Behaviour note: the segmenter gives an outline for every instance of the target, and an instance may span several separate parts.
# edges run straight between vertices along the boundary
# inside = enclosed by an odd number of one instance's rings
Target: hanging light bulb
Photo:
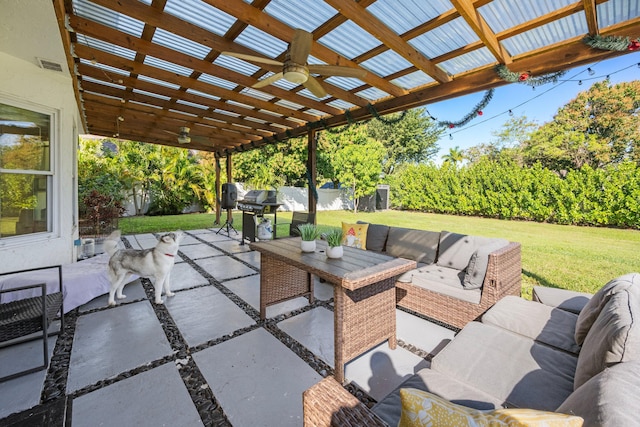
[[[578,85],[582,86],[580,85],[582,85],[582,80],[579,80]]]
[[[449,139],[452,140],[453,140],[453,138],[452,134],[449,134]]]
[[[587,71],[589,75],[589,76],[593,76],[595,73],[595,71],[593,69],[589,68],[588,67]]]
[[[508,113],[510,117],[511,115],[511,118],[514,114],[512,110],[509,110]]]

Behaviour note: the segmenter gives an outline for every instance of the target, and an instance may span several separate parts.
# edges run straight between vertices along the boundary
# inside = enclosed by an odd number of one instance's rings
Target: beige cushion
[[[395,227],[390,227],[386,245],[386,251],[389,256],[398,257],[414,260],[420,263],[432,264],[436,257],[440,233],[429,231]]]
[[[640,361],[632,361],[618,364],[601,372],[587,381],[577,389],[557,408],[557,412],[578,415],[584,419],[584,426],[589,427],[603,426],[630,427],[640,426],[640,412],[636,409],[640,407]]]
[[[444,267],[453,268],[459,270],[465,270],[467,267],[473,255],[477,249],[486,244],[489,244],[499,239],[494,239],[478,236],[472,236],[442,231],[440,237],[438,249],[437,264]]]
[[[617,292],[625,290],[632,286],[636,287],[640,286],[640,274],[636,273],[626,274],[612,280],[605,285],[597,292],[591,298],[580,312],[576,328],[575,340],[581,346],[590,329],[598,317],[601,311],[613,294]]]
[[[576,389],[609,366],[622,362],[634,360],[640,360],[640,328],[638,324],[640,313],[640,286],[630,286],[623,290],[619,290],[612,294],[591,327],[583,343],[575,373],[574,388]]]
[[[580,351],[580,347],[575,342],[574,338],[577,315],[572,313],[514,296],[508,295],[499,301],[482,316],[482,322],[494,325],[546,344],[572,353],[577,355]]]

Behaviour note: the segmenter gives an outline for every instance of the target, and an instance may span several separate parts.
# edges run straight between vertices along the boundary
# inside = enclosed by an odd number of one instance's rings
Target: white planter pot
[[[301,240],[301,248],[302,252],[314,252],[316,248],[316,240],[310,241]]]
[[[328,258],[341,258],[343,255],[343,246],[330,247],[330,245],[327,249],[326,254]]]

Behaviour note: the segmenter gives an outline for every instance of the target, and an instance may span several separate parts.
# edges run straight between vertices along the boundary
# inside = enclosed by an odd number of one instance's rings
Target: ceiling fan
[[[330,65],[309,65],[307,62],[314,36],[310,33],[301,29],[297,29],[287,51],[284,62],[271,59],[240,53],[226,51],[221,53],[225,55],[231,56],[253,62],[278,66],[283,67],[281,71],[258,82],[251,87],[256,88],[260,88],[269,85],[282,78],[296,84],[301,84],[305,87],[315,96],[319,98],[325,97],[327,93],[318,80],[310,74],[316,74],[326,76],[332,76],[353,77],[362,79],[366,75],[366,71],[361,69],[342,66]]]
[[[190,128],[188,127],[182,126],[184,127],[179,127],[179,132],[177,133],[172,131],[166,130],[164,131],[166,132],[177,136],[177,139],[178,143],[183,144],[187,144],[191,142],[190,132]]]

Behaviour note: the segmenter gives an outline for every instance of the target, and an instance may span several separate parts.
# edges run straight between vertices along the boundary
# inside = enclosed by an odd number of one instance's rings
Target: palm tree
[[[443,161],[455,165],[459,162],[461,162],[464,158],[463,151],[457,146],[449,149],[449,153],[442,156]]]

